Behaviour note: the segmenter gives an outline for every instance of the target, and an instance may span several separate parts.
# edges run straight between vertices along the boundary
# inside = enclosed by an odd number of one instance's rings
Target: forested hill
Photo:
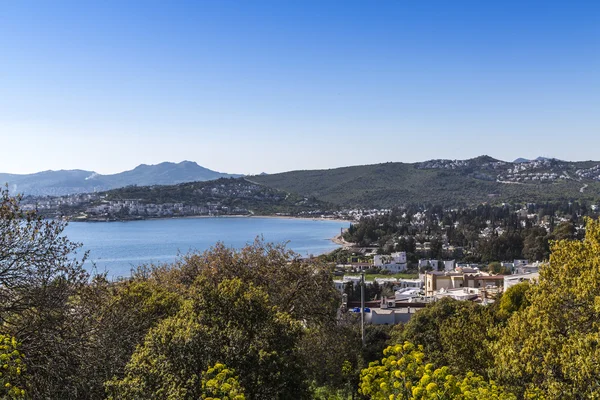
[[[332,205],[313,199],[305,198],[292,194],[288,194],[283,191],[250,182],[242,178],[222,178],[213,181],[184,183],[176,185],[152,186],[130,186],[109,191],[103,193],[104,200],[113,201],[136,199],[145,203],[163,204],[168,203],[181,203],[189,205],[204,205],[212,203],[232,208],[238,207],[250,210],[258,214],[289,213],[297,213],[303,211],[312,211],[322,209],[330,209]]]
[[[320,215],[324,211],[335,209],[334,205],[311,198],[307,198],[248,181],[243,178],[222,178],[213,181],[182,183],[175,185],[129,186],[104,192],[50,197],[27,197],[22,200],[24,205],[28,210],[37,209],[45,216],[55,217],[66,216],[72,217],[76,220],[119,220],[198,215],[271,215],[277,214],[307,216]]]
[[[485,156],[467,160],[434,160],[418,163],[389,163],[348,167],[324,170],[307,170],[249,177],[252,181],[292,193],[314,197],[320,200],[347,207],[390,207],[403,204],[428,203],[452,206],[476,204],[483,202],[529,202],[579,200],[594,202],[600,200],[600,162],[589,161],[581,162],[570,162],[553,159],[543,159],[521,162],[505,162]]]

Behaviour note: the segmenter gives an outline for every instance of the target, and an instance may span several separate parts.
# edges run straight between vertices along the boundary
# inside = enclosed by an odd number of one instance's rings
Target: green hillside
[[[249,177],[249,180],[292,193],[314,197],[320,200],[347,207],[389,207],[402,204],[421,203],[430,203],[448,205],[463,205],[493,202],[523,201],[530,202],[573,200],[597,201],[600,197],[600,162],[567,162],[556,160],[535,161],[523,163],[510,163],[483,156],[469,160],[433,160],[421,163],[390,163],[348,167],[325,170],[297,171]]]
[[[301,197],[294,194],[288,194],[283,191],[252,183],[247,181],[243,178],[222,178],[214,181],[184,183],[176,185],[154,186],[130,186],[105,192],[105,200],[116,201],[130,199],[136,199],[142,202],[159,204],[172,203],[179,203],[202,206],[210,203],[231,208],[237,207],[250,210],[254,213],[260,215],[266,214],[285,213],[294,214],[322,209],[328,209],[332,206],[317,200]]]

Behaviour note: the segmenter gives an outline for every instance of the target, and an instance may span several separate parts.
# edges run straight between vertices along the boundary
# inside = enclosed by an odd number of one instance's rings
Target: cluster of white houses
[[[365,322],[375,324],[394,324],[408,321],[413,314],[431,302],[447,297],[463,301],[473,301],[482,304],[490,304],[497,296],[510,287],[523,281],[537,281],[539,264],[530,264],[525,260],[515,260],[511,263],[502,263],[506,267],[510,267],[515,273],[510,275],[495,275],[482,271],[478,267],[462,264],[458,264],[454,261],[430,260],[419,260],[419,267],[427,267],[427,271],[420,274],[418,279],[376,278],[372,281],[365,281],[366,286],[376,282],[380,285],[391,285],[394,292],[394,297],[385,297],[375,300],[367,301],[365,309]],[[359,269],[364,270],[374,266],[395,273],[405,271],[407,267],[406,254],[401,252],[388,255],[377,255],[373,257],[373,263],[354,263]],[[361,281],[361,275],[344,275],[342,279],[334,280],[335,288],[343,293],[348,285],[359,286]],[[360,304],[352,303],[347,306],[350,311],[360,312]]]
[[[208,202],[204,205],[199,206],[193,205],[187,205],[183,203],[164,203],[160,204],[144,203],[138,200],[115,200],[113,201],[105,201],[100,204],[88,207],[85,211],[89,216],[106,216],[121,213],[132,216],[151,217],[171,217],[176,216],[199,215],[242,214],[248,214],[247,210],[242,208],[222,206],[220,202]]]

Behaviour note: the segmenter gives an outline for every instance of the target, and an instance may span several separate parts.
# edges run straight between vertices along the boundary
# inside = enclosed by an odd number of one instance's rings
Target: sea
[[[121,222],[71,222],[63,232],[71,241],[83,244],[82,251],[89,251],[89,257],[85,264],[86,269],[100,273],[106,272],[109,278],[114,279],[130,276],[132,269],[140,265],[153,263],[158,264],[172,262],[182,255],[196,251],[202,252],[220,242],[229,247],[240,248],[260,237],[268,242],[285,243],[288,248],[303,256],[323,254],[340,247],[330,239],[340,234],[340,230],[349,226],[349,222],[314,219],[243,217],[216,217],[212,218],[189,218],[157,219]]]

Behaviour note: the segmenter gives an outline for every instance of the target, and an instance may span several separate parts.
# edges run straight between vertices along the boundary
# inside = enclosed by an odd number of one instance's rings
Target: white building
[[[430,259],[419,259],[418,264],[419,268],[422,268],[431,267],[433,271],[438,271],[439,269],[439,265],[438,260]]]
[[[423,288],[424,284],[423,280],[419,279],[398,279],[397,281],[396,279],[398,289],[399,288],[416,288],[420,289]]]
[[[539,273],[526,273],[528,274],[508,275],[504,277],[504,291],[513,286],[519,283],[525,282],[529,282],[531,283],[536,282],[539,278]]]
[[[442,288],[435,293],[434,296],[437,300],[445,297],[449,297],[456,300],[463,301],[471,300],[476,299],[479,295],[481,290],[480,288],[462,287],[464,288],[446,289]]]
[[[419,288],[404,288],[395,291],[395,301],[410,301],[410,299],[414,299],[420,297],[421,297],[421,289]]]
[[[384,309],[382,308],[371,308],[370,311],[365,313],[365,323],[368,323],[376,325],[391,325],[408,322],[417,309],[413,308],[397,308],[399,309],[391,308]]]
[[[396,273],[404,271],[407,269],[407,261],[405,252],[396,252],[389,255],[375,255],[373,259],[374,262],[373,265],[380,268],[385,269],[393,273]]]
[[[452,271],[455,269],[456,265],[456,264],[455,260],[446,260],[448,261],[443,261],[444,265],[444,271]]]
[[[522,267],[527,265],[529,264],[528,260],[524,259],[515,259],[513,263],[514,268]]]

